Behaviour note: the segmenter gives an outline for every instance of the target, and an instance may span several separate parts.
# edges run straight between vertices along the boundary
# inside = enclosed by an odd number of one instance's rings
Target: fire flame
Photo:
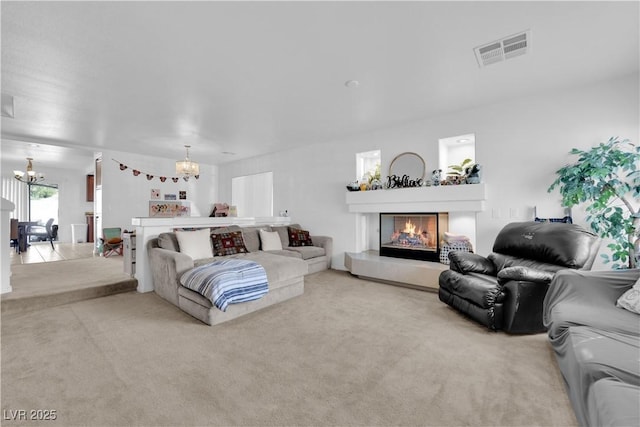
[[[405,228],[402,233],[406,233],[410,235],[411,236],[415,235],[416,227],[411,221],[412,220],[407,220],[409,221],[405,222]]]

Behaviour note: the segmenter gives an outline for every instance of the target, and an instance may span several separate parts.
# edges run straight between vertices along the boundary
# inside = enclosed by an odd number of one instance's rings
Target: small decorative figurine
[[[441,169],[437,169],[432,171],[431,181],[434,186],[439,186],[442,178],[442,171]]]
[[[477,184],[481,182],[481,178],[480,176],[482,168],[480,164],[474,164],[474,165],[470,167],[465,169],[466,179],[466,183],[469,184]]]
[[[360,191],[360,186],[358,182],[359,181],[352,181],[351,183],[347,185],[347,189],[350,191]]]
[[[378,190],[383,189],[383,185],[381,181],[378,179],[373,179],[370,185],[371,186],[371,190]]]

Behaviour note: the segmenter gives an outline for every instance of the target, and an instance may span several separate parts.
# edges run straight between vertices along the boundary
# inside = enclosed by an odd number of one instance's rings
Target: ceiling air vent
[[[494,63],[503,61],[527,53],[530,45],[530,31],[528,30],[521,33],[515,34],[493,42],[477,47],[474,50],[479,66],[483,67]]]

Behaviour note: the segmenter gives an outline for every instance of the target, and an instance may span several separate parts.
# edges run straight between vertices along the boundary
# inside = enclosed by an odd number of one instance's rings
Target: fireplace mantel
[[[486,187],[484,183],[476,184],[454,185],[395,189],[351,192],[346,193],[346,202],[348,206],[349,212],[358,213],[413,212],[479,212],[485,210],[486,192]]]

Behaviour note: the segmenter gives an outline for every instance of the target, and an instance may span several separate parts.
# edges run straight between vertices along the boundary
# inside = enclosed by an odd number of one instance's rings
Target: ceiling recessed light
[[[463,138],[462,139],[458,139],[457,142],[460,143],[469,142],[469,139]]]
[[[355,80],[349,80],[345,82],[345,86],[349,88],[357,88],[359,85],[360,84],[359,81]]]

